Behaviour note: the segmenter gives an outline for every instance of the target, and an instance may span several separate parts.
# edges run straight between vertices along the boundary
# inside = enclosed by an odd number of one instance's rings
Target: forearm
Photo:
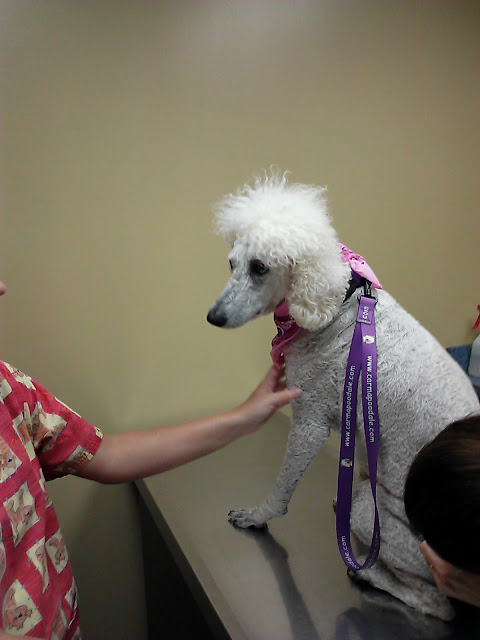
[[[299,397],[301,391],[297,388],[287,389],[282,377],[283,372],[272,367],[251,395],[238,407],[226,412],[176,425],[141,431],[132,431],[122,434],[106,435],[94,457],[78,475],[104,483],[121,483],[157,474],[181,465],[213,452],[229,444],[241,436],[254,432],[263,424],[281,407]]]
[[[224,413],[185,423],[146,430],[115,434],[106,434],[98,452],[80,475],[104,483],[122,483],[161,473],[213,452],[229,444],[243,434],[244,430],[238,416],[238,410],[232,410]]]

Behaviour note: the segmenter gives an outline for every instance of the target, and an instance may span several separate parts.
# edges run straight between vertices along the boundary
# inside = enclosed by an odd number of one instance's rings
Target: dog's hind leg
[[[355,579],[368,581],[372,586],[387,592],[418,611],[448,621],[454,617],[454,611],[446,596],[440,593],[437,588],[419,549],[420,539],[413,533],[408,525],[402,501],[385,491],[381,486],[377,490],[381,530],[381,544],[379,558],[373,567],[355,574]],[[351,530],[363,545],[370,545],[373,519],[373,505],[369,481],[363,481],[357,486],[352,504]]]
[[[283,515],[287,512],[289,502],[297,484],[316,455],[328,437],[328,429],[315,427],[301,428],[295,427],[290,433],[285,457],[273,491],[258,508],[256,507],[234,510],[229,513],[229,519],[231,523],[242,528],[251,527],[262,527],[269,519]]]

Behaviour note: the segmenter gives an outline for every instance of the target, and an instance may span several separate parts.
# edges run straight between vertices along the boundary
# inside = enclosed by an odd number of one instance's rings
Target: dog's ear
[[[338,312],[346,293],[350,271],[348,265],[340,260],[336,264],[334,269],[328,268],[317,259],[315,260],[304,260],[295,262],[292,268],[291,286],[287,298],[290,314],[298,325],[310,331],[318,330],[326,326]]]

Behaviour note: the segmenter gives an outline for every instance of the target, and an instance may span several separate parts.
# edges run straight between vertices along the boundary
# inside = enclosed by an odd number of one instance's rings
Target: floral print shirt
[[[77,473],[94,455],[102,441],[102,433],[61,402],[34,380],[6,363],[0,363],[0,628],[13,635],[65,640],[80,639],[76,586],[64,542],[53,506],[48,494],[45,481],[71,473]]]

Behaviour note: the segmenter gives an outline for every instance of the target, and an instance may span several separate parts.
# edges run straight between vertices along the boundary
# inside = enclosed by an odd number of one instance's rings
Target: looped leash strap
[[[346,370],[343,398],[341,438],[336,514],[337,541],[341,556],[347,567],[354,571],[370,568],[376,561],[380,547],[380,529],[376,493],[377,466],[379,443],[379,427],[377,397],[377,360],[376,337],[374,311],[376,300],[370,293],[370,283],[366,282],[364,295],[359,296],[360,302]],[[356,423],[357,409],[357,393],[360,375],[362,379],[362,392],[363,418],[371,489],[375,508],[374,524],[370,549],[364,563],[360,566],[355,557],[351,546],[350,521],[353,480]]]

